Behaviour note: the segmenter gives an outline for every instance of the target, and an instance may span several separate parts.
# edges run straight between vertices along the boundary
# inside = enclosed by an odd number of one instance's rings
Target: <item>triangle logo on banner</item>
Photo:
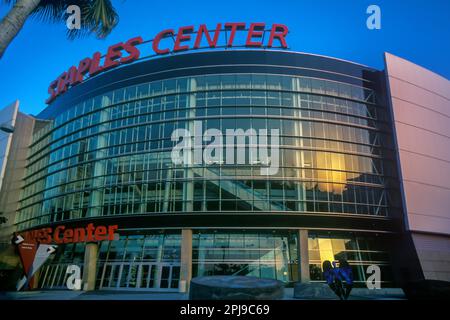
[[[34,275],[47,260],[50,256],[50,255],[56,251],[57,246],[55,245],[40,244],[38,247],[33,263],[29,272],[27,275],[27,279],[31,279]]]
[[[26,233],[24,238],[22,235],[14,235],[13,242],[18,248],[19,255],[21,260],[25,275],[28,275],[31,268],[37,251],[38,245],[37,241],[27,233]]]
[[[21,260],[24,271],[25,276],[18,282],[17,286],[17,290],[20,290],[24,285],[28,284],[34,275],[39,269],[56,250],[57,246],[44,244],[39,244],[35,239],[30,233],[25,233],[25,238],[21,235],[15,235],[12,241],[18,248],[19,255]]]

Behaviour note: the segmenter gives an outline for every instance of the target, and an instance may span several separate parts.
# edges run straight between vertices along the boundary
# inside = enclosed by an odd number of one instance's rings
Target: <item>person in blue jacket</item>
[[[353,274],[352,269],[347,260],[343,259],[339,259],[339,268],[337,268],[342,285],[343,291],[343,296],[345,300],[347,300],[353,287]]]
[[[342,281],[341,283],[339,271],[338,272],[337,268],[333,268],[333,267],[330,261],[326,260],[327,261],[324,261],[322,266],[323,272],[323,276],[328,285],[339,298],[339,299],[343,300],[345,292],[343,290]]]

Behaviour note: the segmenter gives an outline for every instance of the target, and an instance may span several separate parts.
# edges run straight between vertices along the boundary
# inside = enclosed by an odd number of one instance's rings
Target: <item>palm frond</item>
[[[86,36],[93,33],[99,38],[105,38],[112,31],[119,21],[119,17],[111,1],[112,0],[41,0],[38,6],[33,13],[33,17],[44,22],[59,23],[65,23],[69,15],[66,11],[70,5],[76,5],[80,7],[81,15],[81,29],[68,29],[67,35],[70,40]],[[8,4],[16,3],[16,0],[1,0]]]
[[[34,12],[33,15],[35,18],[40,20],[43,22],[48,22],[57,23],[65,21],[66,10],[69,5],[73,4],[80,5],[80,1],[76,0],[69,1],[59,0],[41,0],[39,5]]]
[[[119,17],[112,4],[110,0],[92,0],[88,5],[81,7],[81,12],[82,20],[81,18],[82,30],[69,30],[68,35],[69,38],[72,39],[83,36],[86,31],[91,33],[95,33],[98,38],[105,38],[112,31],[119,21]]]

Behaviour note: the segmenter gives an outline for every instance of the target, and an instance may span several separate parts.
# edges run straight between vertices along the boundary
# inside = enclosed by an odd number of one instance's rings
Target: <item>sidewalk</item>
[[[187,294],[179,293],[148,292],[136,291],[94,291],[88,292],[64,290],[55,290],[51,291],[12,292],[0,292],[0,300],[82,300],[138,300],[142,301],[147,300],[188,300]],[[405,299],[404,294],[400,291],[393,289],[384,289],[377,291],[354,288],[348,300],[401,300]],[[286,288],[283,300],[298,300],[293,298],[293,288]]]
[[[187,300],[187,295],[180,293],[145,292],[133,291],[93,291],[89,292],[64,290],[54,290],[52,291],[42,291],[20,292],[4,292],[0,293],[0,300],[65,300],[63,301],[72,300]]]

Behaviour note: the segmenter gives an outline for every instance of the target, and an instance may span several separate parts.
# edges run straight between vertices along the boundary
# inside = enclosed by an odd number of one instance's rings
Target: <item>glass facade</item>
[[[276,279],[285,282],[293,281],[297,279],[298,271],[298,253],[297,238],[295,233],[283,233],[275,232],[248,233],[230,232],[198,233],[194,235],[193,244],[193,276],[230,275],[251,276]]]
[[[311,281],[322,281],[322,265],[324,261],[336,261],[343,259],[348,261],[353,270],[354,280],[356,284],[364,284],[369,276],[366,272],[368,266],[373,265],[380,266],[382,286],[392,281],[392,271],[389,262],[390,259],[385,241],[381,237],[369,236],[355,236],[354,234],[324,233],[310,232],[308,242],[309,259],[310,275]]]
[[[180,268],[180,234],[173,234],[157,233],[159,234],[136,235],[122,236],[118,239],[113,241],[104,241],[99,244],[97,263],[96,287],[102,289],[178,289]],[[66,272],[68,265],[77,265],[83,270],[85,243],[60,245],[55,256],[44,266],[39,279],[39,287],[49,289],[65,288],[67,278],[71,275]]]
[[[298,282],[305,266],[299,229],[308,229],[307,250],[310,259],[306,263],[311,281],[322,281],[321,266],[324,260],[348,259],[353,268],[357,284],[365,282],[367,265],[376,264],[382,269],[382,282],[390,282],[389,256],[382,237],[369,236],[374,221],[390,221],[399,213],[396,175],[389,115],[380,91],[378,83],[361,76],[347,82],[337,81],[338,76],[318,77],[265,72],[227,73],[217,67],[217,74],[184,75],[132,85],[102,93],[56,111],[46,126],[35,132],[28,159],[27,170],[16,222],[20,231],[61,224],[78,224],[88,221],[118,223],[120,236],[117,240],[98,242],[95,287],[101,289],[130,289],[177,290],[182,280],[183,228],[192,231],[192,262],[192,276],[217,275],[242,275],[277,279],[287,283]],[[201,123],[203,130],[216,129],[225,136],[228,129],[241,129],[245,160],[249,160],[250,151],[247,130],[279,130],[279,170],[273,175],[263,175],[261,162],[229,163],[222,161],[175,165],[170,155],[178,141],[172,141],[172,133],[177,129],[191,130],[196,122]],[[69,276],[64,272],[68,264],[77,264],[83,269],[85,244],[60,245],[54,258],[43,267],[39,280],[40,288],[61,288]],[[367,221],[368,227],[359,229],[353,222]],[[210,143],[202,140],[202,150]],[[225,155],[227,146],[220,145]],[[240,151],[235,145],[234,155]],[[327,226],[321,224],[326,218]]]
[[[65,288],[67,280],[70,275],[66,272],[68,267],[72,265],[78,266],[83,273],[85,246],[82,242],[77,244],[68,244],[59,247],[52,260],[44,265],[40,272],[38,288],[57,289]]]
[[[388,216],[397,208],[390,203],[390,186],[394,178],[393,161],[388,155],[392,145],[385,108],[378,104],[377,93],[370,89],[323,79],[265,74],[219,74],[168,79],[120,89],[85,101],[60,114],[43,129],[36,133],[31,148],[18,220],[19,230],[47,224],[89,217],[177,212],[181,213],[222,212],[261,212],[322,213]],[[280,133],[280,169],[275,176],[261,176],[259,164],[228,165],[221,163],[188,166],[172,165],[170,154],[175,142],[171,141],[171,133],[178,128],[187,129],[193,120],[202,121],[204,129],[215,128],[223,132],[227,129],[278,129]],[[186,191],[189,187],[194,191],[188,197]]]
[[[216,231],[198,231],[193,234],[192,253],[192,276],[232,275],[249,276],[275,279],[288,283],[299,281],[300,256],[298,234],[294,231],[258,231],[214,230]],[[104,241],[100,243],[97,258],[97,266],[96,287],[100,289],[171,290],[178,290],[181,260],[181,234],[161,232],[141,235],[129,235],[113,241]],[[356,286],[363,286],[369,276],[366,272],[368,266],[375,265],[380,266],[382,287],[393,282],[386,242],[381,237],[356,235],[351,233],[310,232],[308,240],[309,272],[311,281],[322,281],[322,264],[325,260],[334,261],[346,259],[352,267]],[[55,256],[44,266],[39,279],[39,288],[56,289],[64,288],[70,275],[66,272],[68,265],[78,265],[83,272],[85,244],[65,244],[59,247]]]

